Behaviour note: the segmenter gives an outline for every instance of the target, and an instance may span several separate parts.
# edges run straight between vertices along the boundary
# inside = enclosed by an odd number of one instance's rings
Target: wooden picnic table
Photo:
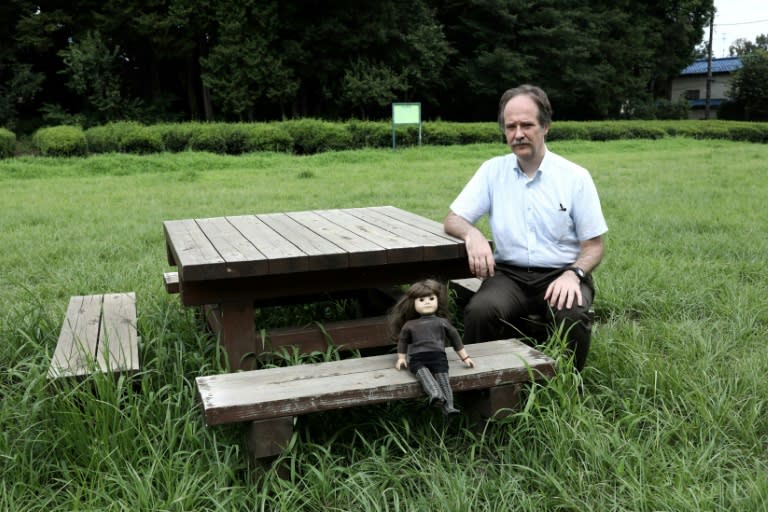
[[[245,355],[262,351],[254,320],[254,306],[302,302],[323,294],[389,287],[405,284],[428,277],[447,279],[470,277],[464,242],[460,239],[445,234],[441,223],[392,206],[290,212],[165,221],[164,226],[169,264],[177,267],[181,302],[189,306],[208,306],[208,318],[228,356],[231,368],[241,367]],[[366,337],[383,338],[382,321],[363,320],[338,323],[338,332],[352,332],[347,341]]]

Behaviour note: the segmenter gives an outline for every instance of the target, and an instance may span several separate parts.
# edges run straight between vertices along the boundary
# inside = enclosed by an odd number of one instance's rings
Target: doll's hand
[[[475,366],[475,364],[473,360],[469,357],[467,357],[463,362],[467,368],[474,368]]]
[[[403,368],[407,368],[407,363],[405,358],[398,358],[395,367],[397,370],[401,370]]]

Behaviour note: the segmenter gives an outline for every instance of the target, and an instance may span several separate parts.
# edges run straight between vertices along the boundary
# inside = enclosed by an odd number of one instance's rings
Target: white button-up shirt
[[[495,261],[523,267],[561,268],[574,263],[580,252],[580,242],[604,234],[607,230],[596,188],[587,170],[547,150],[540,167],[531,179],[518,167],[516,155],[512,154],[493,158],[484,162],[451,205],[451,211],[473,224],[487,213],[495,247]]]

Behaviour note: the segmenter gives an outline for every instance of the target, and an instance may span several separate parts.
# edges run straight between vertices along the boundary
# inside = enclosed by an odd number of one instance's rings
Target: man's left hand
[[[572,308],[574,301],[580,306],[584,305],[581,290],[581,282],[578,276],[572,271],[565,271],[548,286],[544,298],[552,307],[562,311],[564,306],[567,310]]]

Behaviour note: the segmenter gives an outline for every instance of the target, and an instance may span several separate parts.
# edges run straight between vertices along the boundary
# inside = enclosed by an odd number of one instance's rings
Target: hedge
[[[77,126],[72,126],[64,125],[38,129],[33,135],[33,144],[42,156],[81,156],[87,154],[87,140],[83,129]]]
[[[303,119],[278,122],[250,123],[172,123],[146,126],[133,122],[118,122],[91,128],[84,132],[78,127],[64,126],[40,129],[33,139],[42,155],[76,155],[107,152],[145,153],[164,151],[204,151],[221,154],[238,154],[262,151],[286,152],[304,155],[327,151],[347,150],[367,147],[392,148],[392,124],[387,121],[361,121],[333,122],[316,119]],[[669,136],[678,136],[702,139],[717,139],[763,143],[768,142],[768,123],[715,120],[699,121],[687,120],[621,121],[560,121],[552,124],[547,139],[551,141],[580,139],[598,141],[625,139],[657,139]],[[504,143],[496,122],[474,123],[459,123],[439,121],[427,121],[422,124],[422,143],[426,145],[451,145],[481,143]],[[418,126],[409,125],[396,127],[396,144],[398,148],[418,145]],[[0,157],[12,155],[16,137],[6,130],[0,133]]]
[[[6,158],[10,157],[14,155],[16,142],[16,137],[14,133],[4,128],[0,128],[0,158]]]

